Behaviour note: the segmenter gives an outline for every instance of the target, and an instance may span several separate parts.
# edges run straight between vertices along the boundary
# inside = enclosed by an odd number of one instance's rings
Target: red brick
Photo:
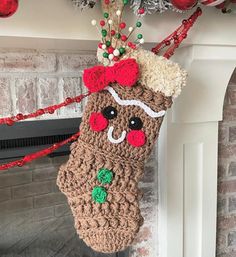
[[[229,103],[232,105],[236,105],[236,87],[229,87],[228,89]]]
[[[225,178],[226,174],[226,168],[224,163],[225,161],[223,163],[219,162],[218,167],[218,179],[220,180]]]
[[[56,71],[56,58],[55,54],[51,53],[40,53],[35,51],[29,52],[11,52],[7,51],[7,53],[0,53],[0,71],[3,72],[51,72]]]
[[[218,148],[219,146],[218,151],[218,153],[220,158],[228,158],[232,156],[236,156],[236,144],[230,145],[219,143]]]
[[[232,180],[228,181],[223,181],[218,184],[218,193],[224,194],[227,193],[233,193],[235,192],[236,194],[236,180]]]
[[[218,216],[220,213],[224,213],[223,214],[227,212],[227,208],[226,204],[227,202],[225,198],[220,196],[218,196],[217,204],[217,208]]]
[[[236,162],[230,162],[228,170],[228,175],[231,176],[236,176]]]
[[[224,109],[223,114],[223,118],[224,122],[235,121],[236,119],[236,106],[225,106]]]
[[[233,143],[236,142],[236,126],[233,126],[229,128],[229,142]]]
[[[230,246],[235,247],[236,245],[236,231],[233,231],[229,233],[228,236],[228,246]]]
[[[30,78],[20,79],[20,78],[15,80],[16,96],[16,106],[17,112],[24,113],[28,113],[36,110],[37,97],[36,90],[36,81],[34,78]]]
[[[217,223],[218,232],[220,230],[222,233],[225,230],[229,230],[229,229],[231,230],[236,228],[236,217],[235,215],[232,215],[228,216],[218,216]]]
[[[221,142],[227,142],[228,140],[228,127],[223,125],[225,124],[224,123],[220,123],[219,128],[218,141]]]
[[[235,257],[236,255],[236,251],[232,251],[224,253],[223,253],[219,255],[216,256],[218,257]]]
[[[230,84],[232,84],[236,85],[236,69],[235,69],[232,75],[230,80]]]
[[[227,235],[218,233],[217,236],[216,243],[217,247],[217,251],[219,252],[223,250],[227,247],[227,243],[226,236]]]
[[[0,78],[0,93],[1,91],[0,98],[0,117],[8,116],[11,115],[12,111],[11,90],[10,92],[10,83],[9,79],[5,78]]]

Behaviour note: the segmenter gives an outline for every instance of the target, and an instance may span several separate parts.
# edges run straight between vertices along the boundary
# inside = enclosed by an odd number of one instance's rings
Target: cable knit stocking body
[[[75,228],[82,239],[96,251],[108,253],[122,250],[131,244],[143,221],[139,207],[140,192],[138,188],[138,183],[143,174],[144,163],[151,151],[158,134],[163,117],[155,118],[151,117],[147,107],[151,108],[157,114],[167,109],[172,103],[171,97],[167,97],[137,83],[132,87],[122,87],[117,84],[110,85],[107,89],[90,95],[84,114],[81,126],[81,135],[79,140],[72,145],[69,161],[60,168],[57,183],[61,191],[68,197],[68,201],[75,219]],[[133,99],[145,105],[138,105]]]

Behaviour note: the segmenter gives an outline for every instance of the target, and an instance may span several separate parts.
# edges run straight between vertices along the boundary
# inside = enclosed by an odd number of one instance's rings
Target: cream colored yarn
[[[139,82],[146,87],[151,89],[155,92],[160,92],[164,94],[164,95],[168,97],[170,96],[174,98],[178,96],[181,92],[182,88],[186,85],[186,81],[187,73],[185,70],[181,69],[178,64],[169,60],[164,57],[155,55],[153,52],[140,48],[134,51],[130,51],[125,55],[124,55],[122,59],[132,58],[136,59],[139,65],[140,69],[140,75]],[[97,53],[98,59],[101,62],[105,65],[109,65],[106,63],[108,60],[102,57],[102,52],[100,48]]]

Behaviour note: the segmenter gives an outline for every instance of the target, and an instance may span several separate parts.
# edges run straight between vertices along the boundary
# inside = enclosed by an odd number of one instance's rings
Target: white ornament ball
[[[91,23],[93,26],[96,26],[97,22],[96,20],[92,20]]]
[[[104,50],[106,49],[106,45],[104,43],[102,46],[103,51]]]
[[[135,29],[133,27],[129,27],[128,31],[129,29],[129,32],[131,32]]]
[[[108,60],[113,60],[114,56],[113,54],[109,54],[108,58],[110,59]]]
[[[108,20],[108,24],[111,25],[113,24],[113,22],[110,18],[110,20]]]
[[[121,11],[119,10],[117,10],[116,13],[117,16],[120,16],[121,15]]]
[[[140,42],[139,40],[140,44],[144,44],[145,40],[142,38],[141,40],[140,38]]]
[[[119,50],[117,49],[116,48],[113,52],[114,57],[115,56],[119,56],[120,54]]]

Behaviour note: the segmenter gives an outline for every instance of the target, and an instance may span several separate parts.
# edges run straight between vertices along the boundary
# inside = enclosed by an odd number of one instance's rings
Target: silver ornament
[[[137,15],[137,11],[141,8],[144,8],[146,13],[148,14],[152,14],[157,12],[160,13],[165,12],[163,11],[170,10],[179,12],[183,12],[174,7],[171,3],[171,0],[132,0],[130,1],[131,5],[131,9],[132,7],[134,11]]]
[[[95,6],[96,2],[96,0],[71,0],[74,6],[81,9],[81,10],[85,9],[92,8]]]

